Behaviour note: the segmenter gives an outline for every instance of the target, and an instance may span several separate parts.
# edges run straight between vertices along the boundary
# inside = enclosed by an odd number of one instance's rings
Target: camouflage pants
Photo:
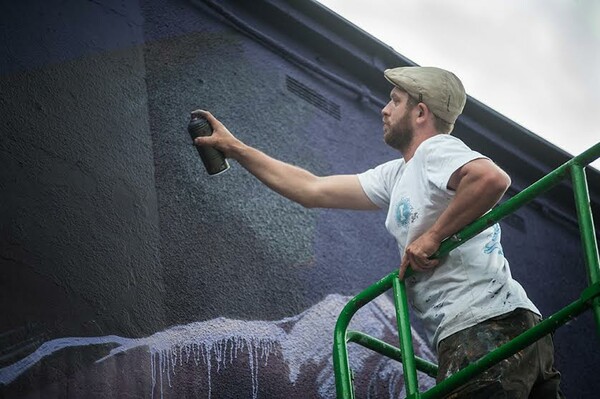
[[[503,398],[518,399],[565,398],[559,389],[560,373],[553,368],[554,349],[551,336],[547,335],[519,352],[488,369],[446,397],[450,399],[482,399]],[[539,317],[531,311],[523,309],[516,310],[500,316],[492,318],[474,326],[458,332],[441,341],[438,348],[439,360],[438,383],[444,379],[462,369],[539,322]]]

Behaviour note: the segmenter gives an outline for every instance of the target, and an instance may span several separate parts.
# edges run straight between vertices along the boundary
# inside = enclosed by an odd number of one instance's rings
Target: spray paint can
[[[212,147],[204,146],[195,146],[209,175],[213,176],[222,173],[229,169],[229,164],[222,152]],[[191,119],[188,125],[188,131],[193,141],[196,137],[204,136],[210,136],[213,132],[212,128],[206,119],[206,118],[198,114],[192,114]]]

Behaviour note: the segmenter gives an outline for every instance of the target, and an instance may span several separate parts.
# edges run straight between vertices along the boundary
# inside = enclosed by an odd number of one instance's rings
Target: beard
[[[414,132],[409,119],[409,115],[407,112],[398,122],[397,124],[388,126],[388,132],[384,136],[384,140],[386,144],[395,149],[403,153],[408,147],[413,140]]]

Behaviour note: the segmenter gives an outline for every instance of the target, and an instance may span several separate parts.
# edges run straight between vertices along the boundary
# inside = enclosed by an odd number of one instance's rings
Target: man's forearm
[[[311,193],[311,187],[319,178],[313,174],[303,169],[287,163],[280,161],[269,156],[259,150],[241,143],[235,145],[228,153],[231,158],[235,160],[268,187],[279,194],[304,206],[309,207],[313,206],[311,199],[314,197]]]

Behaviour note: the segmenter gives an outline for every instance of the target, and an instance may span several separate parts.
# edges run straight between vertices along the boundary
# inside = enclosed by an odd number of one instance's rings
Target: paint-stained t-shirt
[[[541,314],[534,304],[530,301],[521,285],[513,279],[500,242],[501,232],[499,224],[495,224],[451,252],[441,260],[439,266],[429,271],[416,273],[405,280],[409,300],[416,316],[421,319],[430,343],[435,350],[441,340],[454,333],[517,308],[525,308]],[[451,175],[462,166],[473,160],[485,157],[467,147],[459,138],[446,134],[440,134],[426,140],[419,146],[412,159],[406,163],[402,158],[385,163],[358,175],[362,188],[373,203],[387,211],[386,228],[396,239],[401,257],[407,246],[432,226],[454,197],[455,191],[446,188]]]

